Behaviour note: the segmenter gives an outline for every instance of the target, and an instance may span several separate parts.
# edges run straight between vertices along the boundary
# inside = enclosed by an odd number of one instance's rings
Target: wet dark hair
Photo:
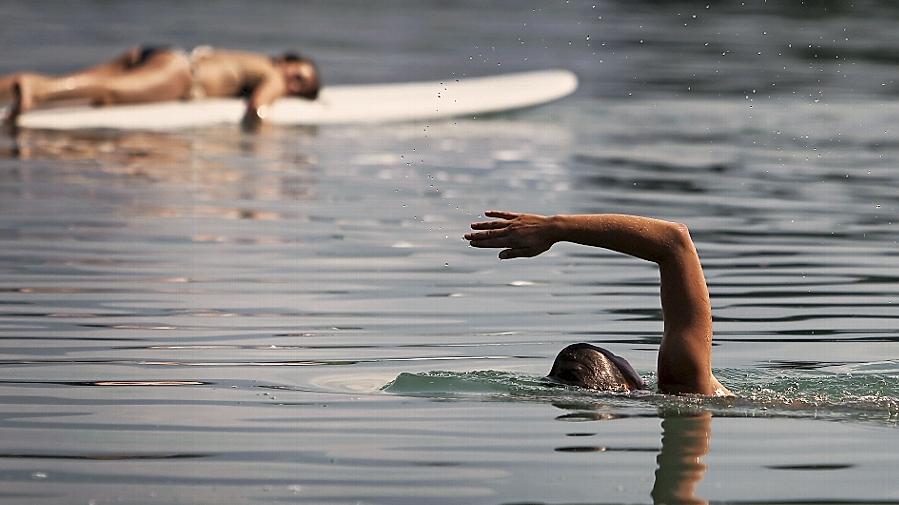
[[[547,377],[554,381],[590,389],[619,391],[624,390],[635,390],[646,389],[645,383],[629,363],[623,358],[600,347],[585,343],[576,343],[568,346],[559,352]]]
[[[314,71],[314,77],[313,86],[308,90],[301,94],[300,96],[313,100],[317,98],[321,88],[321,81],[319,68],[312,59],[296,51],[287,51],[275,58],[275,60],[290,63],[301,63],[310,65]]]

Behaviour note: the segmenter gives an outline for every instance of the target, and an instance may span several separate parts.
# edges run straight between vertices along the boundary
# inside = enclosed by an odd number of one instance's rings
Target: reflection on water
[[[661,422],[662,430],[661,449],[657,457],[658,468],[655,473],[655,481],[651,494],[654,504],[708,504],[706,500],[696,497],[696,487],[703,478],[707,468],[701,459],[708,453],[711,435],[712,416],[709,412],[690,415],[680,415],[664,416]]]
[[[696,489],[706,473],[707,467],[702,458],[709,452],[711,436],[712,414],[704,411],[684,412],[663,408],[658,411],[658,415],[661,419],[661,448],[653,446],[643,447],[601,445],[582,445],[557,447],[555,451],[572,453],[609,452],[645,452],[655,454],[657,466],[651,493],[652,503],[659,505],[676,505],[705,504],[709,502],[697,496]],[[601,413],[602,406],[570,405],[555,403],[556,407],[575,411],[555,418],[558,420],[609,421],[616,419],[615,414]],[[596,432],[579,432],[566,433],[566,436],[582,438],[599,436]]]
[[[116,182],[189,184],[196,188],[211,188],[251,181],[244,172],[233,165],[233,161],[242,158],[267,162],[268,168],[278,171],[294,171],[298,166],[309,165],[310,160],[301,153],[286,150],[280,141],[284,138],[276,132],[266,137],[252,137],[225,127],[198,131],[188,136],[172,133],[129,131],[74,131],[66,132],[17,129],[12,136],[3,139],[4,146],[0,153],[19,160],[45,161],[49,160],[64,161],[72,165],[67,171],[72,179],[90,176],[85,172],[85,162],[92,163],[89,171],[111,176],[119,176]],[[261,217],[246,209],[230,209],[226,217],[247,219],[266,218],[264,213],[258,213]],[[276,193],[267,196],[271,198],[297,197],[297,194]],[[264,199],[266,195],[242,193],[249,200]],[[198,213],[213,212],[214,206],[200,207]],[[257,183],[239,188],[244,192],[253,190]],[[20,164],[22,170],[30,169],[30,164]],[[160,208],[157,212],[171,212],[166,208]],[[19,177],[28,177],[27,172],[22,172]],[[271,190],[259,187],[260,192]],[[203,201],[212,195],[196,200]],[[299,182],[292,178],[291,183]]]

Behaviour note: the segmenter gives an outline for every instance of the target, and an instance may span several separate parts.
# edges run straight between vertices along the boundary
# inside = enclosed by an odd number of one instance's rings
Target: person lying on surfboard
[[[246,97],[247,103],[242,125],[249,128],[257,127],[264,119],[268,108],[276,99],[285,96],[296,96],[313,100],[317,98],[321,85],[319,72],[312,59],[290,52],[274,57],[248,52],[200,46],[189,52],[169,46],[136,46],[113,60],[65,76],[50,76],[33,73],[18,73],[0,77],[0,100],[14,100],[5,121],[13,125],[19,115],[40,104],[53,101],[85,99],[96,105],[128,104],[213,97]]]
[[[661,287],[660,292],[664,328],[657,361],[658,390],[662,393],[728,396],[732,393],[713,376],[711,365],[712,320],[709,295],[698,254],[685,225],[646,217],[612,214],[547,216],[500,211],[489,211],[484,214],[497,220],[471,223],[472,232],[463,235],[473,248],[501,248],[499,259],[537,256],[550,248],[554,243],[563,241],[608,249],[653,262],[659,266]],[[581,343],[567,346],[557,356],[548,377],[557,382],[597,390],[628,391],[646,389],[644,382],[625,359],[597,346]]]

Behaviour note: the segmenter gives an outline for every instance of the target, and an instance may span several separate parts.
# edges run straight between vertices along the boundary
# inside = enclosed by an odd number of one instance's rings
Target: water
[[[257,4],[117,4],[86,2],[76,9],[63,4],[8,4],[0,72],[17,70],[26,56],[38,70],[60,71],[101,59],[136,41],[215,44],[275,52],[291,40],[319,58],[330,83],[428,79],[550,67],[570,68],[581,76],[577,95],[541,109],[483,118],[384,126],[269,130],[257,136],[221,128],[166,134],[22,132],[0,144],[0,363],[6,372],[0,381],[0,497],[8,503],[689,503],[692,495],[718,503],[897,503],[899,369],[896,134],[894,6],[876,1],[779,7],[731,2],[525,3]],[[719,378],[740,396],[733,400],[611,395],[550,386],[541,381],[557,351],[573,341],[598,342],[626,358],[652,383],[661,326],[656,272],[649,264],[597,250],[559,244],[539,259],[499,262],[490,251],[469,249],[459,236],[488,207],[539,212],[625,212],[687,222],[703,259],[715,315],[714,367]]]

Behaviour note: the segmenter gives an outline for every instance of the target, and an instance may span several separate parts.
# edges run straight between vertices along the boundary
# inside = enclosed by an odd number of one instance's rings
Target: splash
[[[732,409],[749,414],[761,414],[791,416],[808,416],[841,420],[881,420],[895,424],[899,423],[899,375],[890,370],[860,373],[851,371],[831,373],[800,371],[740,370],[726,369],[715,372],[722,381],[734,385],[738,397]]]
[[[674,396],[643,392],[625,394],[595,391],[555,384],[541,377],[506,372],[494,371],[402,373],[380,389],[386,393],[446,399],[462,399],[484,401],[600,403],[618,408],[652,407],[670,411],[709,411],[720,417],[782,417],[817,418],[841,421],[870,421],[899,425],[899,376],[892,373],[836,374],[812,373],[792,371],[781,373],[768,370],[720,369],[715,374],[738,395],[734,398],[713,398],[689,396]],[[651,390],[655,388],[655,376],[648,373],[644,375]]]

